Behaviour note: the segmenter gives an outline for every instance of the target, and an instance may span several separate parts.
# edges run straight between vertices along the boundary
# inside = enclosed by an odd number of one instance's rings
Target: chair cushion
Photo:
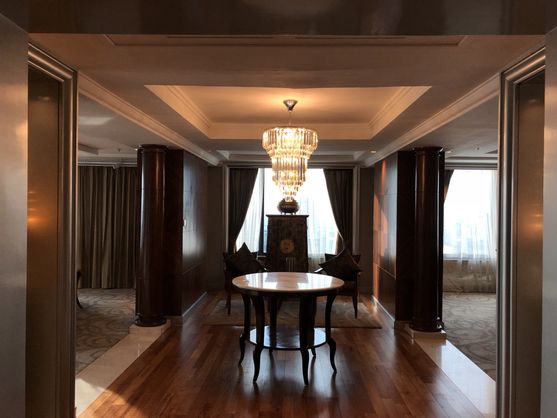
[[[357,273],[362,271],[350,253],[350,251],[346,248],[339,254],[331,258],[323,263],[319,264],[322,267],[326,274],[345,280],[355,280],[357,276]]]
[[[236,276],[248,274],[255,273],[262,271],[263,267],[257,260],[249,250],[245,242],[240,249],[236,253],[232,254],[225,258],[226,268],[232,272]]]

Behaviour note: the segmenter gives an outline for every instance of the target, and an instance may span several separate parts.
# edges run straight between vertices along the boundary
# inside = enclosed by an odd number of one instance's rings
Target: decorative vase
[[[297,201],[293,199],[292,201],[288,202],[284,199],[283,199],[278,203],[277,208],[282,214],[295,214],[299,209],[299,205]]]

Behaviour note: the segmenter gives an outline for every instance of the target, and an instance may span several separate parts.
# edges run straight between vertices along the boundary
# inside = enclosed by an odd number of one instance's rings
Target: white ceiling
[[[498,98],[494,97],[465,114],[423,137],[407,148],[430,146],[440,146],[446,150],[448,159],[475,164],[483,162],[495,164],[497,160],[498,142]]]
[[[210,161],[254,161],[266,159],[259,140],[263,128],[286,123],[287,116],[280,103],[283,99],[298,98],[300,102],[293,114],[295,123],[319,128],[320,144],[312,160],[335,162],[369,162],[370,151],[388,149],[400,138],[404,137],[544,41],[540,36],[476,36],[364,38],[320,38],[272,37],[263,39],[251,38],[203,38],[150,35],[117,35],[32,34],[32,40],[62,61],[80,71],[101,93],[84,92],[88,97],[103,98],[111,95],[110,111],[82,100],[80,116],[88,125],[80,123],[80,143],[99,149],[99,155],[116,154],[120,143],[127,153],[141,143],[161,141],[169,146],[186,148]],[[441,142],[469,141],[455,128],[436,139]],[[126,118],[131,118],[144,128],[134,131]],[[112,119],[102,122],[107,112],[112,114]],[[133,111],[129,114],[121,111],[125,106]],[[451,145],[455,153],[460,152],[458,146]],[[475,118],[469,118],[466,123],[474,123]],[[483,131],[478,125],[475,132]]]
[[[122,116],[84,96],[79,95],[78,134],[79,151],[78,156],[80,161],[95,161],[100,158],[125,159],[135,158],[137,147],[142,144],[157,144],[166,145],[166,141],[155,134],[141,127]]]

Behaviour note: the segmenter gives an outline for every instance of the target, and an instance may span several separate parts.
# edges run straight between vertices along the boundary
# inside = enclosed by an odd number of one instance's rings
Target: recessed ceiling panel
[[[150,90],[185,119],[204,133],[209,139],[259,139],[263,130],[272,126],[289,124],[289,115],[282,102],[286,99],[294,99],[299,101],[292,114],[292,124],[301,124],[316,129],[322,139],[369,139],[395,119],[425,92],[429,88],[420,86],[406,87],[330,88],[310,88],[304,89],[256,87],[206,86],[170,86],[152,85],[146,87]]]

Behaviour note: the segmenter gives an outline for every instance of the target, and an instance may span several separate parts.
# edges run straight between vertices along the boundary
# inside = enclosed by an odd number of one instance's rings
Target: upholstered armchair
[[[353,255],[346,249],[337,255],[331,254],[325,254],[325,262],[320,264],[321,268],[315,272],[318,273],[327,274],[341,279],[345,282],[339,293],[340,295],[351,296],[354,308],[355,318],[358,314],[358,303],[359,299],[358,280],[361,274],[361,270],[358,264],[361,256],[358,254]]]

